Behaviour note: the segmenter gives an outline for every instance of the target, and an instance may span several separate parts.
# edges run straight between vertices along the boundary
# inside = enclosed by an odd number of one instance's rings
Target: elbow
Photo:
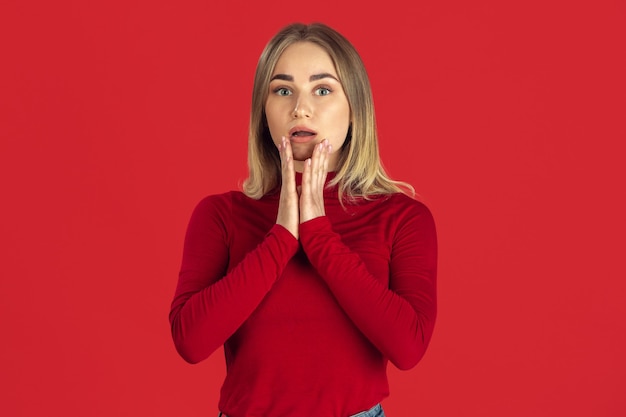
[[[192,364],[196,364],[204,360],[208,355],[203,354],[198,348],[198,344],[196,343],[188,337],[184,337],[179,333],[173,331],[172,334],[175,348],[177,352],[187,363]]]
[[[171,333],[175,348],[178,354],[189,364],[196,364],[205,359],[208,355],[203,354],[200,348],[201,344],[191,333],[185,331],[178,316],[173,316],[171,319]]]
[[[412,347],[411,349],[407,349],[406,351],[389,358],[393,365],[400,370],[405,371],[411,370],[413,368],[418,364],[423,357],[425,352],[425,347],[420,346],[418,347]]]
[[[193,350],[189,349],[185,346],[183,344],[175,343],[175,346],[178,353],[182,358],[186,362],[193,365],[198,363],[205,359],[205,358],[196,354]]]
[[[429,345],[433,331],[433,321],[428,322],[430,326],[419,326],[417,330],[412,337],[403,344],[404,348],[395,351],[393,356],[389,356],[389,360],[400,370],[406,371],[414,368],[423,358]]]

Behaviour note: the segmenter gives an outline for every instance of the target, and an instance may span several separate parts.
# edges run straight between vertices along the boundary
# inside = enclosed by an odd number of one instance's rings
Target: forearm
[[[405,261],[390,265],[391,271],[389,286],[385,280],[372,275],[359,255],[343,243],[340,236],[332,230],[330,223],[325,216],[303,224],[301,228],[301,238],[304,249],[312,264],[327,284],[346,313],[363,334],[395,365],[401,369],[411,368],[421,359],[428,345],[433,331],[436,312],[435,281],[435,272],[432,268],[432,260],[420,260],[420,254],[415,254],[415,261],[424,266],[415,265],[408,268],[401,264],[412,264]],[[392,287],[398,285],[397,290]]]
[[[206,358],[227,340],[253,312],[281,274],[283,269],[298,247],[298,242],[284,227],[276,225],[269,232],[261,243],[251,251],[233,268],[227,272],[228,249],[222,241],[217,243],[203,235],[192,235],[187,240],[181,271],[169,318],[175,347],[181,356],[190,363],[196,363]]]

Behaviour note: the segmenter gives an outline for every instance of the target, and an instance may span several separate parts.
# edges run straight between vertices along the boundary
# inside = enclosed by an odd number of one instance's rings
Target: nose
[[[310,118],[312,114],[312,110],[309,101],[303,95],[299,95],[296,100],[295,106],[293,110],[293,118]]]

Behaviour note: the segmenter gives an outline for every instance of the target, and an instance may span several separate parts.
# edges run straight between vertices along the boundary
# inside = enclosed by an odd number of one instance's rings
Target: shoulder
[[[389,196],[389,210],[394,219],[392,224],[395,224],[396,236],[416,233],[422,236],[436,236],[436,227],[434,217],[429,207],[421,200],[402,193],[396,193]]]
[[[396,193],[388,195],[388,199],[391,210],[397,211],[397,214],[404,214],[412,216],[421,216],[428,217],[432,219],[433,215],[429,207],[421,200],[403,193]]]
[[[436,258],[437,238],[437,229],[433,215],[429,207],[423,201],[402,193],[397,193],[390,196],[389,201],[391,210],[395,219],[394,240],[394,247],[399,250],[402,248],[412,248],[411,250],[419,248],[420,253],[429,253]]]
[[[244,198],[248,198],[244,194],[238,191],[227,191],[227,192],[208,195],[200,199],[193,210],[192,217],[197,218],[229,219],[231,217],[234,205],[238,204],[238,201]]]
[[[195,210],[205,211],[209,210],[213,210],[226,209],[232,205],[233,194],[237,191],[230,191],[222,193],[208,195],[202,198],[197,204]]]
[[[200,200],[197,204],[194,210],[195,213],[212,213],[227,217],[231,217],[235,211],[247,210],[245,211],[253,210],[260,200],[255,200],[249,197],[242,192],[237,190],[233,190],[222,193],[208,195]]]

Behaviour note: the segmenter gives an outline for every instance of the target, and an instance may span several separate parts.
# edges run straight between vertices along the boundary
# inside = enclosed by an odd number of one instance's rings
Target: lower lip
[[[290,141],[293,143],[307,143],[315,139],[317,135],[308,135],[304,136],[292,136],[290,137]]]

